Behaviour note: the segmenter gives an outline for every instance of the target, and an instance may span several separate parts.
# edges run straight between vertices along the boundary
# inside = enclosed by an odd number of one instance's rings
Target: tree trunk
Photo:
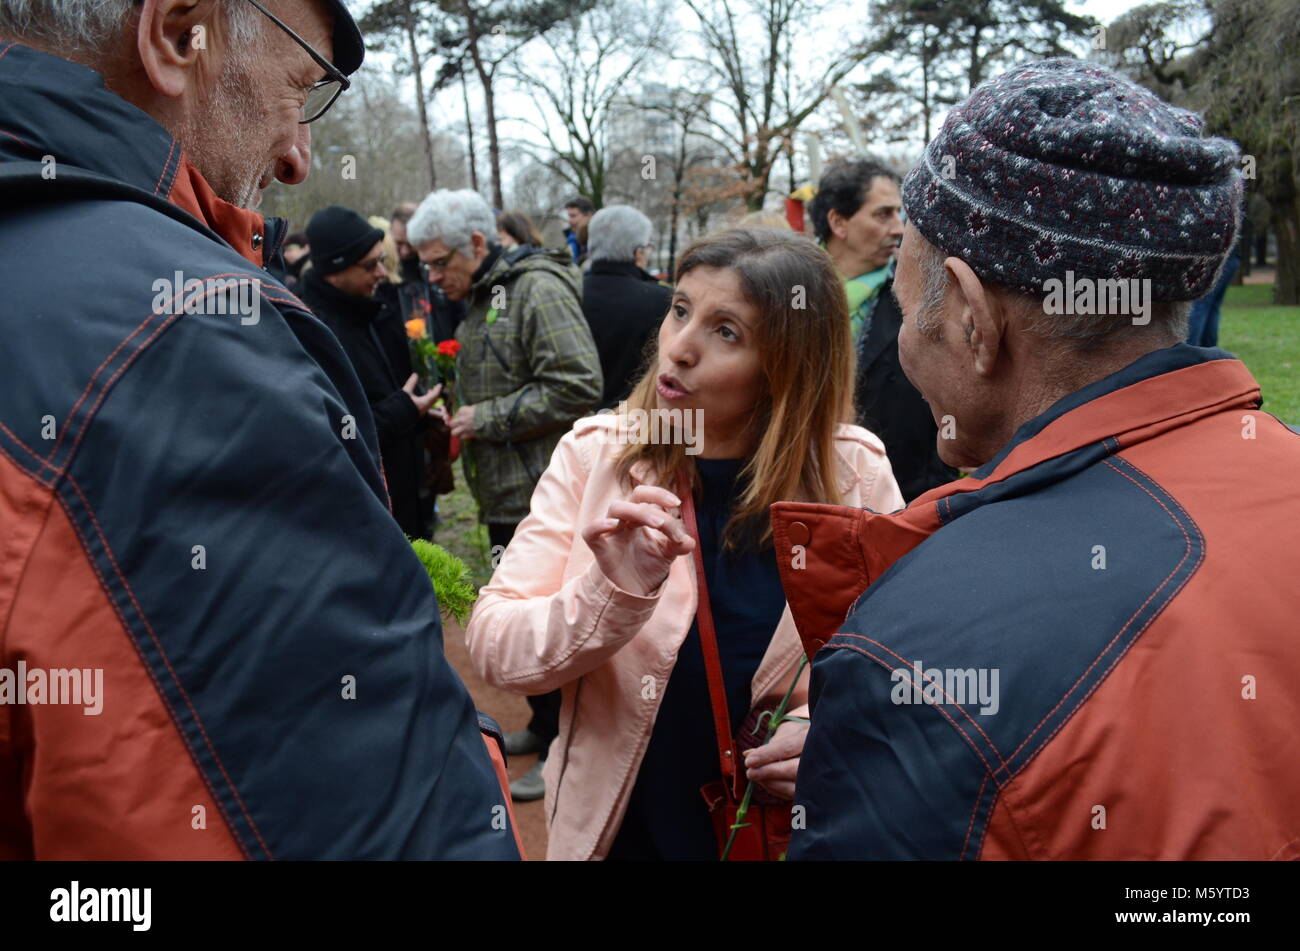
[[[492,175],[492,203],[496,209],[504,209],[501,189],[500,156],[495,113],[495,101],[492,74],[484,64],[478,42],[480,35],[477,28],[477,20],[472,4],[466,0],[462,5],[466,20],[468,45],[478,76],[483,87],[489,150],[490,167]]]
[[[1278,305],[1300,305],[1300,196],[1293,187],[1289,198],[1272,203],[1271,223],[1276,236],[1277,246],[1277,263],[1273,302]]]
[[[471,28],[471,33],[469,46],[476,70],[483,88],[489,152],[490,167],[492,178],[492,202],[495,209],[503,209],[504,205],[501,189],[500,155],[495,113],[495,102],[492,73],[485,68],[478,45],[478,38]]]
[[[978,86],[982,78],[982,65],[979,58],[979,43],[982,32],[982,28],[973,28],[969,44],[968,83],[968,96]]]
[[[922,25],[921,65],[922,69],[922,110],[924,126],[924,145],[928,146],[931,136],[931,122],[932,118],[930,96],[930,40],[927,26]]]
[[[504,209],[504,204],[501,187],[500,151],[495,114],[495,99],[492,81],[490,75],[484,86],[490,165],[492,177],[492,192],[494,207],[498,209]]]
[[[677,245],[678,219],[681,190],[679,184],[675,184],[672,195],[671,212],[669,234],[669,251],[667,271],[670,282],[675,271],[675,260]]]
[[[1295,157],[1291,148],[1284,146],[1269,164],[1269,171],[1264,182],[1266,189],[1264,197],[1269,201],[1272,228],[1276,236],[1277,248],[1277,262],[1274,292],[1274,303],[1280,305],[1300,305],[1300,183],[1297,179]]]
[[[461,75],[467,138],[467,144],[470,184],[472,189],[476,191],[479,189],[473,128],[471,117],[465,73],[462,68]]]
[[[433,151],[433,146],[428,119],[427,104],[423,85],[421,64],[418,49],[413,12],[409,0],[403,5],[404,23],[415,82],[418,109],[429,190],[436,190],[436,174]]]
[[[756,137],[755,149],[752,160],[748,164],[752,182],[754,187],[744,195],[747,212],[757,212],[762,210],[765,200],[773,159],[769,154],[769,143],[760,133]]]

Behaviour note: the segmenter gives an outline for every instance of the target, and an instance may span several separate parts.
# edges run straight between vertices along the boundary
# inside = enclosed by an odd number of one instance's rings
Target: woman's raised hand
[[[655,486],[641,485],[636,487],[629,498],[612,504],[605,517],[592,522],[583,529],[583,537],[605,576],[621,589],[642,596],[648,595],[662,584],[674,559],[693,550],[695,543],[674,511],[680,507],[681,501],[668,490]]]

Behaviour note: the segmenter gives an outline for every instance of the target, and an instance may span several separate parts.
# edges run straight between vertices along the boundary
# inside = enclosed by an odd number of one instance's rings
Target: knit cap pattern
[[[1047,280],[1063,280],[1068,270],[1078,278],[1150,280],[1151,300],[1192,301],[1208,294],[1234,245],[1240,224],[1243,188],[1240,149],[1228,139],[1202,136],[1203,122],[1195,113],[1168,105],[1146,89],[1093,62],[1060,58],[1024,64],[982,84],[953,110],[903,184],[903,201],[910,221],[937,248],[966,262],[981,278],[1041,297]]]

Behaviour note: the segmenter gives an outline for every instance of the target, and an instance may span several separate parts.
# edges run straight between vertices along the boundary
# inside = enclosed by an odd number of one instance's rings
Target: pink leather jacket
[[[579,420],[559,444],[532,497],[529,514],[519,526],[489,585],[483,588],[465,633],[475,669],[490,683],[511,691],[532,695],[561,688],[560,730],[544,769],[549,836],[548,859],[603,859],[618,831],[678,651],[693,622],[698,597],[692,558],[676,558],[662,587],[647,597],[621,590],[604,576],[581,536],[582,527],[605,514],[610,505],[628,494],[619,483],[614,463],[621,448],[614,437],[616,418],[609,414]],[[880,440],[859,426],[841,425],[835,437],[844,503],[890,513],[904,503]],[[802,648],[787,608],[751,684],[755,708],[779,699],[785,692]],[[792,698],[793,713],[806,711],[807,671]]]

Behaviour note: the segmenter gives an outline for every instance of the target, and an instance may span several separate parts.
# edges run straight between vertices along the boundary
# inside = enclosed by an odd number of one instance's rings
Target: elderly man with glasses
[[[0,859],[338,858],[518,858],[500,753],[443,653],[434,591],[390,511],[372,405],[337,336],[267,273],[285,226],[254,211],[271,180],[299,184],[310,170],[310,125],[341,93],[364,57],[363,39],[341,0],[6,0],[0,7],[0,329],[0,737]],[[80,672],[95,691],[69,704],[40,687],[54,671]],[[20,677],[26,703],[5,702]]]

